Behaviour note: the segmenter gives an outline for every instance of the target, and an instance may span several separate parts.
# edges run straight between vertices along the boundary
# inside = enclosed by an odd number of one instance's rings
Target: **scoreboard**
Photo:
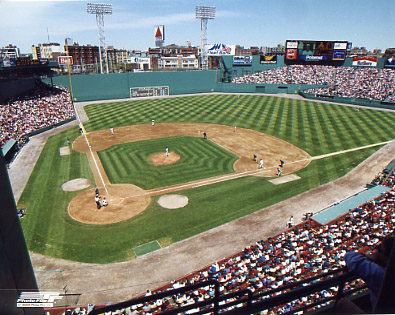
[[[320,61],[333,61],[345,60],[347,50],[350,44],[346,41],[318,41],[296,40],[287,40],[285,46],[286,50],[285,55],[285,59],[290,60]]]

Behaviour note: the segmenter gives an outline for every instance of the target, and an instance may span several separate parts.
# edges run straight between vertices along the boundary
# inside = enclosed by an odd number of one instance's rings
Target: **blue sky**
[[[183,0],[114,0],[109,2],[99,1],[90,2],[113,3],[113,15],[105,16],[106,44],[119,48],[145,50],[149,47],[154,47],[154,25],[165,25],[165,44],[174,44],[184,45],[188,39],[195,46],[200,45],[200,21],[195,19],[195,5],[216,6],[216,18],[208,22],[208,43],[222,43],[230,45],[238,44],[246,47],[253,46],[274,46],[288,39],[341,40],[351,41],[354,46],[364,46],[369,49],[395,47],[395,0],[243,0],[199,0],[195,1]],[[71,0],[65,1],[44,1],[0,0],[0,47],[10,43],[18,46],[22,53],[29,53],[31,45],[48,41],[47,28],[51,42],[64,43],[64,38],[69,37],[80,44],[98,45],[98,37],[95,16],[86,14],[86,1]]]

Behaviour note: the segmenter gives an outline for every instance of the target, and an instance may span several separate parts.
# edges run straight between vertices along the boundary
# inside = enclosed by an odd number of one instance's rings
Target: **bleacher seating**
[[[395,103],[395,69],[364,68],[358,67],[341,67],[314,65],[292,65],[256,73],[234,78],[232,82],[237,83],[268,84],[298,84],[321,85],[327,85],[327,87],[318,88],[306,90],[305,92],[318,95],[331,96],[336,96],[348,98],[357,98]]]

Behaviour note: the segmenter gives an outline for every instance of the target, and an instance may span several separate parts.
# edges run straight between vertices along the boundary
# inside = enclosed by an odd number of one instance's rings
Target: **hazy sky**
[[[208,43],[222,43],[230,45],[238,44],[246,47],[253,46],[274,46],[288,39],[337,40],[346,40],[352,42],[354,46],[364,46],[369,49],[395,47],[395,0],[208,0],[114,0],[109,2],[99,1],[89,1],[113,4],[113,14],[104,17],[106,40],[106,44],[119,48],[145,50],[149,47],[154,47],[154,25],[165,25],[165,44],[175,44],[184,45],[188,39],[196,46],[200,45],[200,21],[195,19],[195,5],[216,6],[216,18],[208,21]],[[95,16],[86,13],[86,1],[71,0],[65,1],[8,1],[0,0],[0,47],[10,44],[18,45],[22,53],[30,53],[32,45],[48,42],[47,28],[50,41],[64,44],[64,38],[69,37],[80,44],[98,45],[98,37]]]

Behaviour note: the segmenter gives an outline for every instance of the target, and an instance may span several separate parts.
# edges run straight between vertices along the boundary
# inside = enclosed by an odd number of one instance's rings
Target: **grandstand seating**
[[[58,123],[75,116],[74,110],[70,100],[70,94],[67,89],[58,87],[53,88],[45,84],[40,81],[36,81],[36,87],[28,93],[17,98],[6,102],[0,105],[0,115],[2,123],[2,127],[0,137],[0,143],[3,147],[9,139],[18,140],[26,134]]]
[[[190,314],[204,310],[211,303],[214,296],[223,295],[221,305],[228,301],[239,301],[235,304],[226,304],[227,310],[237,309],[242,303],[234,297],[248,294],[265,301],[264,296],[276,297],[290,291],[296,284],[303,288],[310,277],[313,284],[324,274],[343,273],[345,265],[343,258],[347,251],[369,252],[378,245],[383,237],[394,233],[395,215],[395,168],[389,174],[382,172],[372,181],[372,185],[385,185],[392,189],[385,193],[327,224],[322,225],[310,219],[274,237],[259,241],[236,254],[159,288],[134,301],[125,302],[113,307],[114,312],[109,314],[155,314],[171,310],[176,312],[177,308],[189,305],[185,314]],[[301,309],[310,310],[328,304],[340,290],[332,284],[325,287],[318,286],[308,295],[298,295],[292,291],[288,300],[281,300],[276,304],[264,304],[273,315]],[[360,279],[349,278],[344,290],[358,290],[364,285]],[[174,290],[171,297],[165,297],[168,290]],[[342,281],[350,275],[345,274]],[[157,293],[151,298],[146,297]],[[101,312],[96,310],[97,315]]]
[[[233,79],[233,83],[273,84],[298,84],[321,85],[329,85],[326,87],[311,89],[304,91],[307,93],[329,96],[336,96],[348,98],[353,98],[374,100],[395,103],[395,69],[364,68],[356,67],[341,67],[314,65],[291,65],[285,67],[277,68],[262,72],[247,75]]]

